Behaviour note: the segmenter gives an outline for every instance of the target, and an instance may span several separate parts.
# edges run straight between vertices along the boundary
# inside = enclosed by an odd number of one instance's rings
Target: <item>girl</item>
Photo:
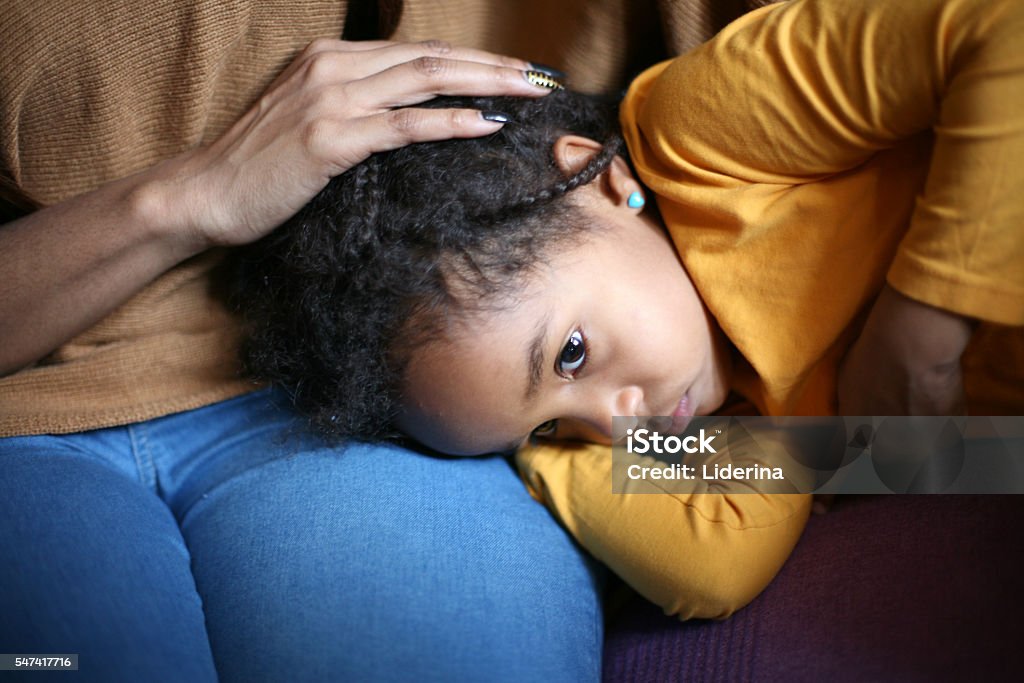
[[[1024,143],[1024,55],[1014,43],[1024,25],[1024,9],[1009,1],[892,3],[804,0],[765,8],[744,17],[703,47],[640,75],[620,108],[624,148],[612,107],[562,91],[542,101],[471,100],[510,122],[487,139],[421,145],[373,157],[331,185],[287,226],[260,245],[242,268],[243,307],[253,327],[248,364],[255,374],[290,388],[293,398],[326,432],[338,436],[414,440],[436,451],[464,455],[519,448],[519,465],[532,490],[593,553],[667,610],[685,616],[722,616],[749,598],[772,577],[800,531],[808,505],[806,498],[616,497],[609,493],[608,458],[590,446],[529,445],[531,435],[567,442],[608,439],[612,415],[705,415],[721,409],[732,391],[767,415],[833,414],[850,406],[946,413],[962,403],[982,414],[1019,412],[1024,405],[1024,244],[1017,229],[1024,217],[1018,192]]]

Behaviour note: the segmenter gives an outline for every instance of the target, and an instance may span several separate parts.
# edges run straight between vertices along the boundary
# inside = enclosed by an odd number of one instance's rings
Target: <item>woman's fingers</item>
[[[322,39],[312,42],[301,56],[292,62],[264,95],[266,102],[290,101],[291,106],[308,111],[312,105],[322,116],[333,111],[337,116],[359,117],[422,102],[438,95],[499,96],[541,96],[551,91],[547,88],[531,84],[524,76],[529,63],[477,50],[451,47],[438,41],[411,44],[380,41],[353,43],[342,41]],[[318,107],[320,103],[328,105],[326,112]]]
[[[529,62],[519,59],[468,48],[454,47],[443,41],[427,41],[416,43],[402,43],[386,41],[362,41],[356,42],[331,39],[317,39],[308,45],[285,69],[274,82],[273,87],[285,82],[300,72],[306,85],[323,86],[359,80],[371,75],[420,58],[432,57],[512,68],[522,70],[530,68]]]
[[[410,107],[439,95],[491,96],[541,96],[551,91],[526,81],[527,62],[478,50],[456,48],[439,41],[412,44],[383,41],[351,42],[324,39],[312,42],[278,77],[257,103],[214,143],[183,158],[196,213],[188,222],[209,244],[243,244],[264,235],[309,200],[334,175],[345,171],[375,152],[391,150],[410,143],[481,136],[500,130],[502,120],[487,120],[479,111],[468,109],[422,109]]]
[[[388,109],[416,104],[440,95],[491,96],[499,95],[532,97],[548,94],[552,89],[528,82],[525,70],[503,66],[431,57],[421,57],[414,60],[402,63],[353,83],[347,85],[348,94],[352,101],[368,111]]]
[[[423,102],[439,95],[458,95],[473,96],[496,95],[541,96],[551,90],[527,82],[524,71],[508,67],[427,57],[421,57],[357,81],[318,87],[302,87],[296,92],[284,87],[268,96],[266,106],[261,109],[263,114],[281,116],[286,112],[302,125],[318,125],[323,120],[328,128],[382,114],[387,115],[369,127],[361,126],[361,135],[344,134],[341,144],[364,148],[364,143],[375,146],[377,133],[386,132],[391,140],[390,130],[419,130],[425,113],[405,112],[403,108]],[[464,137],[489,133],[498,129],[489,122],[482,123],[478,114],[471,122],[456,116],[458,123],[453,129],[464,133]],[[428,121],[443,121],[447,115],[442,113],[427,116]],[[429,135],[425,138],[413,137],[410,142],[436,138]],[[311,72],[309,78],[323,78]]]
[[[346,170],[376,152],[392,150],[412,143],[434,141],[455,138],[471,138],[493,133],[500,129],[504,122],[484,119],[483,112],[472,109],[434,109],[404,108],[384,112],[356,120],[322,121],[308,139],[310,153],[330,162],[334,169],[332,174]]]

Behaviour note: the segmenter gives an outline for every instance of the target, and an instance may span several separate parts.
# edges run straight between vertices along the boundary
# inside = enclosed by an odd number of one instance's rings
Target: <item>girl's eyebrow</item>
[[[550,310],[540,321],[536,328],[535,336],[526,349],[527,365],[529,373],[527,380],[527,386],[524,397],[524,401],[529,401],[538,390],[545,365],[545,351],[551,315]]]

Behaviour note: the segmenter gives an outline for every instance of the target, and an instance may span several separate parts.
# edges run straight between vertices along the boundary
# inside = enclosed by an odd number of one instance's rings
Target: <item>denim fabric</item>
[[[79,674],[55,673],[52,680],[154,681],[470,681],[586,681],[600,678],[602,627],[600,592],[605,574],[527,493],[506,458],[437,458],[390,446],[359,444],[330,448],[306,431],[275,392],[262,391],[211,406],[133,425],[63,436],[20,437],[0,440],[0,653],[79,653]],[[23,672],[18,679],[44,681],[50,674]]]

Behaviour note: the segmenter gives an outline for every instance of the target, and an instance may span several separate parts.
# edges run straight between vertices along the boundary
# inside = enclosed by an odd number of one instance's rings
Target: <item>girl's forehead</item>
[[[440,336],[414,351],[408,363],[402,402],[403,415],[397,423],[404,431],[429,447],[451,454],[477,454],[504,449],[526,438],[532,426],[521,420],[528,408],[523,402],[530,376],[529,343],[537,323],[525,306],[478,317],[476,326],[468,320],[459,324],[459,333]]]

